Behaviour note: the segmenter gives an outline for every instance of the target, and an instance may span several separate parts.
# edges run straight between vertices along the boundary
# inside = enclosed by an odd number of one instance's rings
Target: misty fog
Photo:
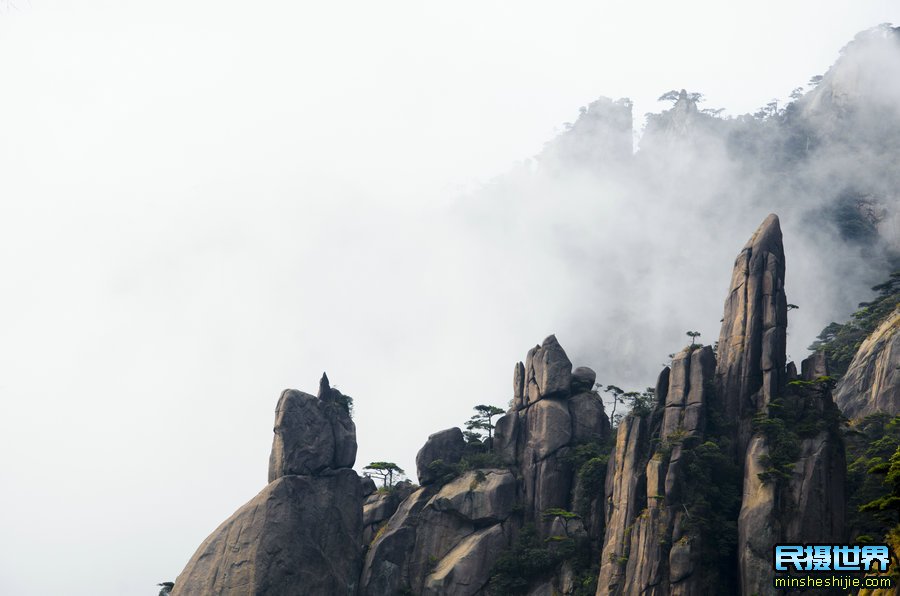
[[[694,329],[704,344],[715,342],[734,258],[768,212],[779,213],[785,238],[788,301],[800,307],[790,313],[788,353],[797,362],[827,322],[845,319],[897,262],[899,247],[900,46],[889,28],[874,29],[839,53],[857,32],[900,16],[888,1],[837,9],[810,2],[747,6],[732,14],[713,2],[682,10],[661,3],[651,24],[641,10],[566,5],[550,16],[536,6],[471,5],[452,12],[410,4],[395,8],[318,9],[240,4],[190,6],[89,3],[76,7],[30,0],[0,10],[0,72],[7,88],[0,98],[0,305],[0,459],[3,468],[1,591],[11,594],[152,594],[157,582],[174,579],[202,539],[265,484],[275,402],[286,386],[314,393],[322,372],[354,399],[359,448],[356,470],[373,460],[396,461],[414,479],[416,451],[431,432],[464,423],[477,403],[506,406],[511,397],[513,364],[553,332],[576,365],[592,366],[602,383],[643,390]],[[683,88],[704,98],[656,101],[658,95]],[[832,24],[809,30],[810,11]]]

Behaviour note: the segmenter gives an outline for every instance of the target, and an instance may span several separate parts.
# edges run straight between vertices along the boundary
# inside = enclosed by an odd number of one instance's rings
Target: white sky
[[[0,590],[5,594],[155,594],[155,583],[175,578],[202,539],[264,485],[275,401],[285,386],[314,392],[322,370],[356,401],[360,464],[387,458],[414,473],[414,454],[429,433],[464,422],[475,403],[507,404],[513,363],[562,322],[559,313],[506,309],[507,272],[495,272],[496,286],[465,284],[479,262],[455,260],[454,227],[436,225],[456,196],[531,156],[585,105],[600,95],[633,98],[636,115],[663,108],[654,99],[672,87],[704,92],[707,107],[726,107],[730,115],[751,111],[825,71],[856,32],[885,21],[900,22],[897,2],[452,2],[62,2],[7,0],[0,2],[0,409]],[[747,238],[736,238],[724,259],[729,261]],[[723,293],[730,273],[725,269],[713,291]],[[577,364],[590,364],[590,354],[570,354]],[[716,333],[717,311],[705,337]]]

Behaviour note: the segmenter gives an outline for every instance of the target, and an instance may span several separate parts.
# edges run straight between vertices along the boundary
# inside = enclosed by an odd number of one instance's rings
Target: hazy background
[[[265,485],[275,401],[286,386],[314,392],[322,371],[355,400],[360,467],[371,460],[393,460],[414,475],[414,455],[429,433],[464,422],[477,402],[505,406],[511,396],[512,364],[545,335],[555,332],[576,365],[592,365],[604,382],[642,389],[693,328],[714,341],[733,258],[769,209],[762,203],[737,211],[721,208],[707,189],[720,188],[734,164],[713,168],[708,186],[678,189],[683,202],[662,204],[649,212],[634,208],[634,196],[652,194],[653,180],[637,187],[620,178],[536,175],[533,157],[599,95],[632,98],[638,138],[645,113],[665,109],[655,98],[672,88],[704,92],[708,107],[726,107],[728,115],[750,112],[825,72],[857,31],[900,18],[895,2],[506,3],[355,2],[316,6],[284,2],[62,2],[0,1],[0,280],[0,590],[5,594],[155,594],[155,583],[174,579],[205,536]],[[788,263],[788,298],[802,307],[791,315],[790,355],[797,360],[820,328],[852,310],[872,272],[841,284],[818,269],[816,253],[827,241],[810,239],[782,212]]]

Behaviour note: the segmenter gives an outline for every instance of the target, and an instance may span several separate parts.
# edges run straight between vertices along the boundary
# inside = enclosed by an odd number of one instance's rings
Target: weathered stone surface
[[[471,534],[460,542],[441,559],[434,571],[427,576],[422,594],[430,596],[467,596],[481,593],[490,578],[490,570],[497,558],[510,542],[502,524],[496,524]]]
[[[495,425],[493,444],[494,453],[498,455],[503,463],[509,465],[513,465],[516,461],[517,445],[520,423],[520,414],[513,410],[498,419]]]
[[[860,419],[877,412],[884,412],[892,416],[900,414],[900,309],[898,309],[864,340],[850,364],[848,369],[835,389],[834,397],[835,401],[845,415],[852,419]]]
[[[327,469],[349,468],[354,464],[357,449],[355,426],[346,410],[339,405],[296,390],[288,390],[283,392],[277,404],[273,442],[269,465],[269,482],[285,475],[315,475]]]
[[[525,365],[525,395],[526,405],[533,403],[543,398],[558,397],[565,397],[569,395],[572,379],[572,364],[554,335],[550,335],[541,344],[529,351]]]
[[[268,594],[298,595],[313,594],[355,594],[362,560],[360,538],[362,529],[361,484],[355,471],[342,469],[326,476],[285,476],[278,478],[215,530],[199,548],[175,582],[174,596],[218,594],[225,595]]]
[[[454,513],[479,526],[500,522],[508,518],[516,504],[516,479],[509,470],[487,469],[468,472],[442,487],[439,493],[432,499],[431,504],[436,510]]]
[[[569,408],[566,401],[551,399],[545,399],[535,403],[528,408],[525,418],[526,439],[524,447],[528,455],[525,459],[533,461],[541,460],[571,442],[572,434],[572,423]]]
[[[604,410],[603,402],[596,392],[585,392],[572,397],[567,401],[572,425],[571,436],[571,441],[575,443],[594,440],[601,441],[605,439],[609,431],[610,425],[609,419]]]
[[[420,484],[425,485],[432,483],[437,479],[433,471],[429,469],[430,464],[438,460],[442,461],[446,464],[454,464],[459,462],[465,450],[465,442],[462,432],[459,428],[454,427],[430,435],[425,444],[419,451],[416,458],[417,476]]]
[[[582,366],[575,368],[572,372],[571,392],[574,394],[592,391],[596,382],[596,372],[591,368]]]

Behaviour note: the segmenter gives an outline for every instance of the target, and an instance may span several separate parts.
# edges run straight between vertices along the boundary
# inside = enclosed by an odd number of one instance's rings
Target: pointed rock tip
[[[546,347],[553,344],[560,345],[554,333],[545,338],[541,344],[541,347]]]
[[[322,399],[325,397],[330,397],[331,388],[329,380],[326,373],[324,371],[319,384],[318,398]]]
[[[778,252],[783,252],[782,235],[779,217],[773,213],[767,216],[750,238],[744,248],[761,247],[766,250],[771,251],[776,248]]]

